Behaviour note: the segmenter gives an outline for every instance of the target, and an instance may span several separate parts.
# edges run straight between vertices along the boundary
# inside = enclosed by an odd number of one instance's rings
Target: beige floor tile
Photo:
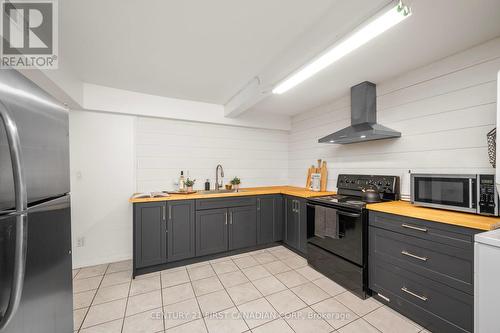
[[[295,333],[283,319],[278,319],[271,322],[267,323],[252,330],[253,333]]]
[[[88,308],[84,308],[80,309],[73,311],[73,317],[74,329],[77,330],[81,327],[83,321],[88,310]]]
[[[309,266],[305,266],[300,268],[299,268],[295,271],[297,272],[306,278],[311,281],[321,278],[324,278],[325,276],[319,272]]]
[[[260,279],[253,281],[252,282],[257,289],[265,296],[281,291],[287,289],[287,287],[277,279],[273,276],[269,276],[262,279]]]
[[[135,296],[129,297],[126,311],[126,316],[130,316],[142,312],[162,307],[162,299],[161,290],[155,291]]]
[[[238,308],[248,326],[252,329],[253,328],[264,324],[275,319],[279,318],[279,314],[265,298],[259,298],[261,299],[254,300],[238,306]]]
[[[259,265],[258,261],[257,261],[251,256],[244,256],[244,257],[233,259],[234,263],[241,269],[242,269],[254,266]]]
[[[116,262],[109,265],[109,267],[106,274],[120,272],[125,271],[129,271],[129,273],[132,269],[132,260],[126,260],[124,261]]]
[[[284,249],[280,249],[272,252],[272,254],[276,257],[281,260],[285,260],[291,258],[297,257],[297,254],[296,254],[292,251],[285,248]]]
[[[379,333],[380,331],[375,328],[363,319],[360,318],[349,324],[339,329],[337,332],[342,333]]]
[[[305,308],[285,316],[286,321],[292,328],[296,333],[306,333],[310,332],[319,333],[328,333],[333,331],[334,329],[324,320],[315,312],[310,308]]]
[[[166,288],[162,290],[163,294],[163,306],[176,303],[195,297],[194,291],[192,287],[191,283],[187,283],[178,285]]]
[[[250,254],[248,253],[242,253],[234,255],[233,255],[229,257],[231,260],[232,258],[232,260],[241,258],[250,256]]]
[[[307,260],[304,258],[297,255],[296,256],[290,257],[283,260],[282,260],[285,264],[294,269],[297,269],[302,267],[307,266]]]
[[[72,277],[75,278],[78,273],[80,270],[81,269],[73,269],[72,272]]]
[[[286,290],[281,292],[266,296],[266,298],[280,314],[286,314],[292,312],[294,312],[306,307],[306,304],[299,298],[289,290]]]
[[[303,300],[306,304],[310,305],[321,301],[326,299],[331,296],[328,294],[319,287],[313,283],[310,282],[305,284],[297,286],[291,289],[296,295]]]
[[[140,275],[136,276],[134,280],[146,279],[154,277],[160,277],[161,272],[159,271],[155,272]]]
[[[76,276],[75,279],[80,279],[104,275],[108,266],[108,264],[103,264],[105,265],[99,265],[81,268],[79,272]]]
[[[93,290],[98,289],[102,279],[102,276],[96,276],[98,277],[94,277],[83,279],[77,280],[73,280],[73,293],[77,293],[85,291]]]
[[[210,277],[216,275],[214,270],[213,270],[211,265],[202,265],[204,266],[199,266],[192,268],[188,268],[189,278],[190,276],[191,281],[193,281],[201,279]]]
[[[219,275],[219,278],[225,288],[229,288],[236,285],[245,283],[249,281],[245,275],[240,271],[234,271],[236,272],[232,272]]]
[[[279,250],[286,249],[285,247],[281,245],[277,245],[277,246],[270,247],[266,249],[266,250],[270,252],[275,252],[273,251]]]
[[[205,323],[203,319],[198,319],[176,327],[171,328],[166,330],[166,333],[207,333],[207,331]]]
[[[200,262],[199,262],[191,264],[184,266],[180,266],[182,267],[186,267],[184,268],[189,269],[203,266],[211,264],[210,263],[210,261],[202,261]]]
[[[131,281],[131,272],[129,271],[123,271],[121,272],[111,273],[105,275],[103,280],[101,284],[101,287],[106,287],[114,285],[126,283],[130,283]]]
[[[144,278],[132,280],[132,282],[130,288],[130,295],[132,296],[157,290],[161,289],[160,276],[161,275],[156,275],[158,276],[153,276],[148,278]]]
[[[313,283],[317,285],[331,296],[335,296],[346,291],[347,290],[335,282],[325,277],[326,278],[321,278],[313,281]]]
[[[93,301],[93,305],[100,304],[128,297],[129,291],[129,283],[125,283],[123,284],[115,285],[107,287],[102,287],[98,290],[96,295]]]
[[[80,333],[122,333],[123,319],[119,319],[117,320],[98,325],[90,327],[86,329],[81,330]]]
[[[309,282],[310,281],[303,276],[295,271],[286,271],[288,272],[279,273],[274,276],[289,288],[292,288]]]
[[[196,299],[190,299],[185,301],[169,305],[163,308],[163,312],[165,324],[166,329],[180,325],[201,318],[201,313]]]
[[[88,307],[90,306],[95,295],[96,291],[97,290],[89,290],[91,291],[80,292],[82,293],[77,293],[73,295],[73,309],[75,310]]]
[[[263,265],[270,273],[275,274],[276,274],[292,270],[291,268],[281,261],[277,260],[272,262],[264,264]]]
[[[246,275],[248,279],[252,281],[266,277],[271,276],[271,272],[270,274],[262,265],[256,265],[258,266],[254,266],[242,269],[243,273]]]
[[[217,277],[213,276],[208,278],[194,281],[192,283],[193,288],[196,296],[200,296],[209,293],[217,291],[223,289],[223,287],[221,283]]]
[[[253,258],[257,260],[260,264],[263,264],[273,262],[277,260],[277,257],[273,256],[271,253],[267,252],[263,252],[255,255],[253,255]]]
[[[213,264],[227,261],[231,261],[231,257],[230,256],[227,256],[223,257],[215,259],[209,261],[210,264]]]
[[[160,314],[161,314],[161,308],[150,310],[125,318],[124,320],[123,327],[123,333],[150,333],[163,332],[164,328],[164,324]]]
[[[334,297],[343,304],[352,310],[359,316],[363,316],[376,309],[384,305],[377,301],[373,298],[368,298],[364,300],[361,299],[355,295],[348,291]]]
[[[89,311],[85,319],[82,327],[85,328],[107,322],[122,318],[124,317],[125,310],[127,299],[122,299],[120,300],[114,301],[97,305],[90,307]]]
[[[162,286],[163,288],[172,286],[185,283],[190,282],[190,280],[186,269],[178,269],[180,270],[169,271],[171,270],[165,271],[163,271],[161,275]]]
[[[235,307],[222,311],[219,314],[210,316],[204,318],[206,324],[208,328],[209,333],[239,333],[247,331],[248,327],[243,319],[239,314],[237,309]]]
[[[215,292],[198,297],[198,302],[202,312],[202,315],[205,316],[233,307],[234,305],[231,299],[228,294],[224,289],[219,291]]]
[[[235,303],[237,305],[251,301],[262,297],[262,294],[254,287],[252,283],[246,283],[244,284],[238,285],[227,289],[227,291],[231,297],[231,298]]]
[[[318,303],[311,306],[313,310],[322,315],[325,320],[332,326],[336,329],[346,325],[351,322],[357,319],[358,317],[356,314],[346,307],[343,304],[332,298],[330,298]]]
[[[218,262],[212,264],[212,266],[216,273],[219,275],[226,273],[237,271],[239,270],[238,266],[236,266],[232,260],[228,261]]]
[[[370,313],[363,318],[373,326],[384,333],[404,333],[419,332],[421,329],[412,322],[402,316],[394,311],[385,306],[384,306]]]

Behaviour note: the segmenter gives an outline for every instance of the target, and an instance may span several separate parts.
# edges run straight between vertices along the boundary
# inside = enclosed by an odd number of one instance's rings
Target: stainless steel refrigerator
[[[0,333],[73,333],[71,236],[69,164],[68,110],[60,103],[16,71],[11,69],[0,69]]]

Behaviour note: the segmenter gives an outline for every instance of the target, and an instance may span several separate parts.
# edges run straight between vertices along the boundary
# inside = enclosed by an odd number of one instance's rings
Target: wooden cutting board
[[[326,191],[327,187],[328,171],[327,166],[327,162],[323,160],[320,171],[321,175],[321,191]]]
[[[308,170],[307,178],[306,183],[306,189],[309,189],[311,184],[311,176],[314,172],[315,174],[315,169],[316,169],[313,164]]]

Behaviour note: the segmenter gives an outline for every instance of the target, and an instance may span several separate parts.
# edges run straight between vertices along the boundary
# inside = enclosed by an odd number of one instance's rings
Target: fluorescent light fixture
[[[410,16],[411,14],[411,9],[400,1],[396,6],[391,5],[390,9],[383,11],[354,31],[348,36],[327,50],[321,55],[314,60],[280,83],[272,90],[273,94],[282,94],[301,83],[348,54],[381,34]]]

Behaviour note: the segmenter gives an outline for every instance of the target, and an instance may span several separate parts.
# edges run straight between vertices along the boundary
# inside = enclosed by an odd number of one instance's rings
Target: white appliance
[[[475,235],[475,244],[474,283],[475,287],[474,304],[474,317],[475,333],[483,333],[498,332],[500,325],[499,315],[500,303],[500,290],[499,286],[500,268],[500,229],[482,233]]]

